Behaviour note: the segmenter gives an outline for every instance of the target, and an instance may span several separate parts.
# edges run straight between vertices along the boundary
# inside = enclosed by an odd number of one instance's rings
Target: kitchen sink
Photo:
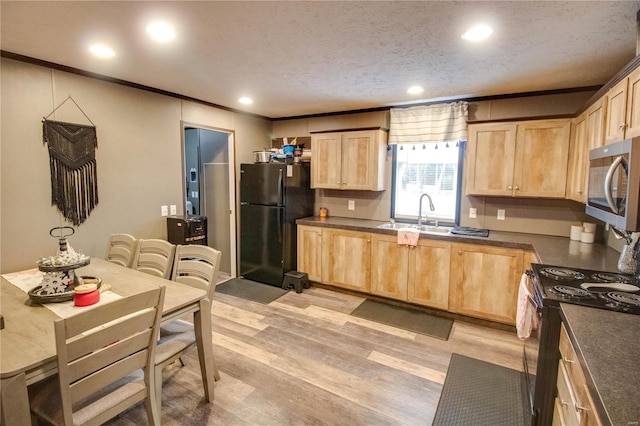
[[[422,225],[424,226],[419,227],[420,232],[431,233],[443,234],[447,234],[451,232],[452,227],[442,226],[426,225]]]
[[[413,224],[401,223],[393,222],[389,222],[379,225],[378,224],[378,228],[389,229],[393,229],[410,228],[417,229],[421,232],[426,233],[443,234],[447,234],[451,232],[452,227],[432,225],[424,225],[420,226]]]
[[[415,228],[417,226],[415,225],[404,223],[388,222],[378,226],[378,228],[389,229],[411,228]]]

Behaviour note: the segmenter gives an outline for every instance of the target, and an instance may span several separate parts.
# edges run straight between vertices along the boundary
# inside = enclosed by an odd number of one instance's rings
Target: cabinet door
[[[589,150],[600,147],[604,145],[605,116],[606,104],[606,97],[603,97],[592,105],[587,111],[587,128],[588,148]]]
[[[524,271],[523,264],[523,251],[495,247],[455,244],[451,247],[454,252],[451,262],[451,289],[450,310],[462,314],[514,325],[515,321],[518,289],[521,275]]]
[[[587,116],[586,112],[575,119],[572,123],[572,131],[568,162],[567,179],[566,198],[586,204],[586,191],[588,159]]]
[[[605,124],[605,144],[619,141],[624,139],[626,125],[626,110],[627,100],[628,78],[625,78],[610,89],[607,94],[607,102]]]
[[[469,125],[468,130],[468,144],[465,165],[467,165],[466,180],[466,187],[465,191],[467,195],[478,195],[511,196],[513,192],[513,175],[515,155],[516,125],[512,123],[483,123],[485,124]]]
[[[517,132],[516,155],[514,178],[514,196],[533,197],[564,198],[566,190],[566,180],[570,134],[570,120],[541,120],[537,121],[524,122],[518,125]]]
[[[297,228],[297,265],[298,271],[307,273],[310,281],[321,282],[322,260],[322,228],[318,227],[300,225]]]
[[[444,310],[449,310],[450,267],[451,253],[451,244],[444,241],[421,239],[416,247],[411,247],[409,251],[407,301]]]
[[[312,171],[311,178],[311,188],[340,189],[342,180],[341,174],[342,170],[342,148],[341,133],[328,133],[324,134],[312,135],[312,158],[311,167]]]
[[[640,136],[640,68],[636,68],[628,77],[628,86],[626,120],[627,127],[625,133],[625,138],[630,138]]]
[[[376,147],[375,131],[364,131],[362,132],[345,132],[342,136],[342,153],[343,157],[342,170],[342,189],[365,190],[369,190],[374,189],[374,172],[377,154]]]
[[[397,237],[383,234],[372,234],[371,243],[372,258],[371,265],[371,293],[387,297],[407,301],[407,269],[409,253],[414,251],[415,247],[411,247],[397,244]]]
[[[325,228],[322,234],[322,283],[369,293],[370,284],[371,246],[371,235],[367,233]]]

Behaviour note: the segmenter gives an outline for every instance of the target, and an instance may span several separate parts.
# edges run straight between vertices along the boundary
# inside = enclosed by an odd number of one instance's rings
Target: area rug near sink
[[[444,340],[448,340],[449,335],[453,324],[452,320],[431,315],[416,309],[407,308],[367,299],[354,310],[351,315],[373,321],[415,332]]]
[[[267,304],[277,299],[290,291],[281,288],[241,278],[233,278],[229,280],[217,285],[215,292],[218,293],[222,293],[241,298],[265,304]]]

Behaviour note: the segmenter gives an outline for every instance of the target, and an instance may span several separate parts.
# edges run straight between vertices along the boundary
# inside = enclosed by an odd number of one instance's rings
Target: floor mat
[[[526,405],[524,378],[524,373],[494,364],[457,354],[453,354],[450,362],[433,424],[435,426],[454,425],[485,426],[500,426],[529,425],[531,420]]]
[[[402,307],[372,300],[366,300],[354,310],[351,315],[362,318],[434,337],[444,340],[448,339],[453,322],[452,320],[428,314],[416,309]]]
[[[241,278],[234,278],[216,286],[216,293],[222,293],[249,300],[265,304],[267,304],[286,294],[290,290],[285,290],[281,288]]]

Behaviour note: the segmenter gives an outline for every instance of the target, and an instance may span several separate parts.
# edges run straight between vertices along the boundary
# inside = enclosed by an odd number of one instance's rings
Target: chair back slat
[[[201,245],[177,245],[176,250],[175,259],[173,269],[172,280],[198,288],[207,290],[209,300],[212,300],[213,294],[215,290],[215,282],[219,269],[221,260],[222,252],[210,247]]]
[[[162,286],[95,307],[74,316],[56,320],[54,324],[56,343],[59,383],[65,424],[76,424],[88,417],[99,423],[107,420],[119,412],[145,399],[150,400],[152,392],[148,386],[156,386],[153,372],[154,356],[164,298],[165,288]],[[142,370],[144,381],[120,386],[119,382],[137,370]],[[101,394],[114,386],[113,392],[106,396]],[[91,401],[97,394],[102,398],[97,402]],[[81,400],[82,410],[73,405]]]
[[[125,267],[130,267],[133,261],[135,255],[137,244],[137,239],[133,236],[129,234],[112,234],[108,243],[106,260]]]
[[[171,275],[175,252],[175,245],[163,240],[157,239],[140,239],[137,246],[136,253],[132,264],[132,268],[152,275],[164,278],[169,279]]]

